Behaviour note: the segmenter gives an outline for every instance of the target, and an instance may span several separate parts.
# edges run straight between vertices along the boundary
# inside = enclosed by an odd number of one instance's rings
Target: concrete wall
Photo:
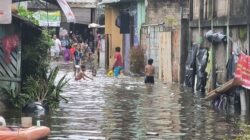
[[[235,17],[246,16],[247,12],[247,0],[190,0],[192,1],[193,11],[193,19],[199,19],[199,17],[202,19],[212,19],[212,15],[218,17],[224,17],[228,15],[228,12],[230,12],[230,16],[233,17]]]
[[[146,12],[146,23],[149,24],[155,24],[165,22],[167,26],[177,26],[179,25],[180,17],[180,4],[178,0],[157,0],[148,0],[148,4]],[[189,2],[185,0],[183,4],[184,9],[183,12],[183,18],[188,18],[189,10]]]
[[[166,80],[169,81],[182,83],[183,82],[184,72],[182,69],[187,57],[186,52],[187,54],[188,40],[188,20],[184,20],[189,18],[189,1],[183,1],[182,5],[178,0],[148,0],[148,5],[146,11],[146,24],[158,24],[165,23],[164,26],[164,32],[171,32],[171,48],[171,55],[171,62],[167,67],[172,69],[171,72],[171,80]],[[155,46],[159,47],[161,52],[162,50],[162,46],[164,46],[164,44],[158,45],[160,44],[154,43],[156,44]],[[156,59],[157,59],[155,64],[162,64],[161,60],[156,57]],[[164,67],[160,66],[158,72],[159,70],[160,76],[159,76],[161,79],[161,72],[165,71],[160,69]],[[154,38],[159,41],[159,35],[158,37],[156,33],[156,37],[154,34]],[[154,48],[152,48],[151,52],[153,52]],[[151,39],[151,32],[149,36]],[[158,32],[160,31],[155,31]]]
[[[231,4],[230,2],[230,15],[233,17],[247,16],[247,9],[249,9],[249,7],[247,7],[247,5],[249,2],[249,0],[230,0]]]
[[[109,52],[109,59],[110,57],[109,63],[111,67],[113,65],[114,57],[115,47],[119,46],[120,48],[121,46],[121,50],[123,50],[122,46],[123,44],[122,35],[120,34],[120,30],[115,24],[116,17],[118,16],[118,9],[114,7],[108,7],[108,5],[105,9],[105,34],[110,34],[111,38],[111,42]]]

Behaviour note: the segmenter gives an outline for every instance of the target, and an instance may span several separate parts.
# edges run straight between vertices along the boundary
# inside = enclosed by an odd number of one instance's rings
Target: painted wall
[[[105,34],[109,34],[111,38],[111,41],[109,49],[109,62],[110,66],[112,66],[114,61],[114,57],[115,47],[119,46],[120,48],[121,46],[121,50],[123,50],[122,45],[123,40],[122,39],[122,35],[120,34],[120,30],[115,24],[116,17],[118,16],[118,12],[119,12],[117,8],[113,7],[106,6],[105,11]]]

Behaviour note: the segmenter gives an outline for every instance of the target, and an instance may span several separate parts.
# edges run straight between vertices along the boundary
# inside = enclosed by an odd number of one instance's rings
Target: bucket
[[[21,120],[21,126],[25,128],[26,127],[31,127],[32,125],[32,117],[22,117]]]

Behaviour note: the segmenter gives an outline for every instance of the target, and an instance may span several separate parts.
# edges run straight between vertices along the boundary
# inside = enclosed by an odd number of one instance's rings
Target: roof
[[[58,5],[57,0],[43,0],[46,1],[52,4]],[[33,1],[31,0],[12,0],[13,3],[17,2],[28,1]]]
[[[15,21],[19,21],[33,28],[38,30],[42,30],[42,28],[37,25],[36,25],[27,19],[21,16],[14,14],[12,14],[13,20]]]
[[[31,9],[38,10],[36,9],[43,10],[60,10],[60,7],[56,5],[49,3],[48,2],[46,6],[46,3],[44,1],[40,1],[39,0],[35,1],[29,1],[28,4],[28,9],[33,10]]]
[[[99,3],[97,4],[108,4],[117,3],[124,2],[122,3],[129,2],[135,2],[138,0],[103,0]]]

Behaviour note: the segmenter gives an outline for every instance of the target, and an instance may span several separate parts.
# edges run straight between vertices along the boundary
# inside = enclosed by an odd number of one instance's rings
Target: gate
[[[178,31],[170,29],[168,29],[163,25],[146,25],[148,26],[143,26],[141,30],[141,45],[144,49],[145,63],[148,61],[146,60],[150,58],[154,59],[155,72],[155,76],[159,78],[161,80],[165,82],[169,82],[170,83],[174,81],[178,81],[179,65],[179,54]]]

